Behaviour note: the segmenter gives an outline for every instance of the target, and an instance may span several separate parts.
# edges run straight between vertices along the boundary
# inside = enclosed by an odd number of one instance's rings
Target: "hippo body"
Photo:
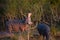
[[[40,23],[37,25],[37,29],[40,35],[43,35],[43,37],[46,37],[46,40],[49,40],[49,37],[50,29],[48,25],[44,23]]]

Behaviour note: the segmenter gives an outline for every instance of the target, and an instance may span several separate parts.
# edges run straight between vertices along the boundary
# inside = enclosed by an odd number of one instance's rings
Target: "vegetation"
[[[0,23],[0,28],[1,26],[0,31],[4,29],[5,27],[4,22],[4,18],[5,20],[6,16],[13,16],[11,17],[17,16],[21,17],[21,15],[27,16],[27,13],[30,12],[33,14],[32,17],[32,21],[40,21],[42,17],[42,20],[44,20],[48,22],[53,30],[57,30],[52,28],[59,28],[60,25],[60,0],[0,0],[0,20],[1,18]],[[54,26],[53,27],[53,25],[54,25]],[[60,30],[60,29],[59,29],[59,30]]]

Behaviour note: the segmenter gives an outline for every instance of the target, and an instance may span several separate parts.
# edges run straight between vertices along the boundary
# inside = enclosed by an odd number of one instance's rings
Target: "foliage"
[[[5,16],[13,16],[13,17],[17,16],[21,17],[21,15],[23,15],[27,16],[28,12],[31,12],[32,14],[32,21],[40,21],[41,19],[46,21],[50,24],[51,28],[53,23],[56,27],[58,25],[55,23],[59,23],[60,19],[59,20],[60,16],[59,13],[60,15],[60,10],[59,12],[60,8],[60,0],[0,0],[0,15],[1,17]],[[5,6],[1,6],[1,4],[3,5]],[[4,23],[1,19],[0,21],[2,21]],[[1,16],[1,15],[2,15],[3,16]],[[54,30],[55,30],[55,29],[54,28]]]

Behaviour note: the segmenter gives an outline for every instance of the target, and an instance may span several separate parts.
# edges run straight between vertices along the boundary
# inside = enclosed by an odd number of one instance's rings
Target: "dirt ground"
[[[56,40],[60,40],[60,37],[56,37]]]
[[[30,37],[30,39],[29,40],[42,40],[39,37],[36,37],[34,38],[34,37]],[[49,40],[60,40],[60,37],[56,37]],[[22,38],[22,40],[26,40],[23,37],[19,37]],[[21,39],[20,40],[21,40]]]
[[[34,36],[36,37],[30,37],[30,39],[29,40],[41,40],[39,36]],[[21,36],[20,36],[19,35],[18,40],[28,40],[23,37]],[[54,37],[56,38],[51,37],[51,40],[60,40],[60,37]],[[12,40],[9,38],[2,38],[4,39],[0,39],[1,40]],[[17,40],[16,38],[15,40]],[[13,40],[14,40],[14,39],[13,38]]]
[[[15,39],[5,38],[1,38],[0,40],[26,40],[28,39],[27,34],[25,36],[25,33],[23,37],[23,34],[19,35],[18,37],[16,36]],[[42,38],[37,32],[37,35],[35,34],[30,35],[29,40],[41,40]],[[60,37],[59,34],[60,36],[60,32],[58,35],[53,37],[54,36],[50,36],[50,40],[60,40]],[[17,39],[16,38],[17,37]]]

